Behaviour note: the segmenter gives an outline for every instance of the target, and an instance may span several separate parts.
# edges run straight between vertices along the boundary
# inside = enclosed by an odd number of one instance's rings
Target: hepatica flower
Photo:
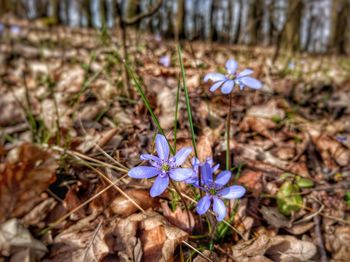
[[[203,163],[200,162],[198,158],[194,157],[193,157],[191,161],[193,171],[191,177],[185,180],[186,183],[197,187],[199,186],[198,180],[200,167],[204,165],[204,163],[208,163],[213,170],[214,173],[219,167],[219,164],[218,164],[213,167],[212,167],[214,162],[212,158],[207,158],[205,162]]]
[[[259,89],[263,86],[260,81],[250,76],[254,71],[250,69],[244,69],[242,72],[238,73],[236,71],[238,67],[238,63],[235,60],[231,59],[226,62],[226,67],[227,73],[226,75],[219,73],[208,73],[204,78],[205,83],[209,80],[214,82],[210,89],[211,92],[213,92],[219,88],[221,88],[221,92],[224,94],[228,94],[231,93],[235,85],[238,85],[240,88],[240,90],[243,90],[245,86],[249,87],[253,89]]]
[[[130,177],[138,179],[142,179],[156,177],[155,181],[150,191],[150,196],[155,197],[161,195],[165,191],[168,186],[171,179],[175,181],[183,181],[191,177],[192,173],[192,168],[181,168],[180,166],[184,163],[188,156],[192,152],[192,148],[188,147],[183,148],[176,153],[175,156],[170,156],[170,152],[168,143],[166,139],[163,135],[158,134],[155,139],[156,149],[158,157],[150,154],[141,154],[141,160],[146,160],[150,162],[150,166],[140,166],[132,168],[128,173]]]
[[[206,193],[198,202],[196,208],[198,214],[202,215],[207,212],[211,205],[213,210],[217,217],[217,221],[222,221],[226,215],[226,207],[222,199],[234,199],[241,198],[245,193],[245,188],[237,185],[226,187],[225,186],[231,178],[231,171],[223,171],[217,175],[215,181],[213,178],[213,169],[207,161],[201,168],[202,182],[203,180],[201,189]]]
[[[161,57],[160,56],[159,63],[165,67],[170,67],[171,61],[170,62],[170,57],[167,55],[165,55]]]

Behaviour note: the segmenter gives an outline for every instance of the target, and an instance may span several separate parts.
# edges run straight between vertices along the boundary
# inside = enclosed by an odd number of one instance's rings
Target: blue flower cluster
[[[161,195],[167,188],[171,180],[180,182],[184,182],[199,189],[204,193],[202,198],[198,202],[196,208],[197,213],[201,215],[205,214],[211,206],[213,211],[216,215],[218,221],[222,221],[226,215],[226,207],[223,201],[225,199],[237,199],[242,197],[246,191],[244,187],[238,185],[226,186],[229,182],[231,178],[231,172],[227,170],[216,174],[220,165],[214,165],[213,160],[208,158],[203,164],[196,158],[192,158],[192,168],[185,168],[181,166],[192,152],[192,147],[185,147],[180,150],[173,156],[170,155],[170,150],[167,139],[162,134],[157,134],[155,140],[157,156],[149,154],[142,154],[140,159],[149,162],[150,166],[140,166],[132,168],[128,173],[130,177],[138,179],[145,179],[155,177],[155,181],[150,191],[150,196],[155,197]],[[262,86],[261,82],[250,76],[254,71],[246,69],[239,73],[236,72],[238,67],[237,62],[231,59],[226,62],[227,76],[220,73],[209,73],[205,76],[204,81],[212,80],[213,84],[209,90],[213,92],[219,88],[221,88],[222,93],[227,94],[231,93],[235,85],[238,85],[242,91],[245,86],[255,89],[260,89]]]
[[[208,158],[204,163],[200,163],[198,159],[192,158],[192,168],[185,168],[181,166],[186,160],[192,151],[192,148],[188,147],[183,148],[177,152],[174,156],[170,156],[170,152],[168,143],[166,139],[163,135],[157,134],[155,141],[156,149],[158,156],[147,154],[142,154],[140,158],[149,162],[150,166],[140,166],[132,168],[128,173],[130,177],[138,179],[144,179],[156,177],[155,181],[150,191],[150,196],[155,197],[161,195],[167,188],[171,179],[178,182],[182,181],[201,189],[205,194],[202,199],[198,202],[196,209],[198,214],[202,215],[205,214],[213,202],[213,210],[217,217],[217,220],[220,221],[224,219],[226,215],[226,208],[222,198],[227,199],[234,199],[242,197],[246,191],[243,186],[233,186],[225,187],[231,177],[231,171],[223,171],[217,175],[215,181],[212,174],[219,169],[219,165],[212,167],[213,161]],[[202,181],[199,183],[198,172],[201,172]]]

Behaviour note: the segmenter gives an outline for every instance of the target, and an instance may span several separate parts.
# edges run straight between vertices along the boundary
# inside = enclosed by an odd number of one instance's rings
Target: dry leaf
[[[147,218],[144,214],[144,217],[141,224],[141,240],[144,254],[143,257],[143,261],[163,261],[165,262],[172,258],[175,250],[178,244],[187,239],[188,234],[180,229],[172,226],[165,220],[165,218],[154,212],[147,212]]]
[[[40,195],[56,179],[55,172],[58,166],[54,158],[47,152],[31,144],[24,144],[8,154],[13,158],[7,161],[4,168],[0,173],[0,200],[1,204],[0,209],[0,221],[3,221],[10,217],[19,217],[24,215],[27,213],[41,200]]]
[[[300,240],[292,236],[283,235],[274,236],[271,240],[270,248],[266,251],[266,255],[274,261],[307,261],[311,259],[315,256],[317,252],[317,248],[312,242]]]
[[[33,238],[29,231],[20,224],[19,220],[13,218],[0,225],[0,254],[7,257],[11,255],[11,261],[38,261],[44,256],[47,251],[47,249],[44,244],[37,240]],[[25,258],[25,260],[15,260],[15,258],[19,259],[20,257],[21,259]]]
[[[113,213],[121,217],[127,217],[136,212],[139,210],[129,199],[122,195],[119,195],[111,202],[110,207]],[[125,193],[144,209],[147,209],[156,205],[156,201],[158,201],[154,198],[150,197],[149,192],[145,190],[141,190],[131,189],[130,190],[126,190]]]
[[[332,253],[332,257],[333,261],[348,261],[348,260],[350,256],[350,245],[349,247],[350,240],[350,227],[348,226],[340,226],[335,229],[334,233],[329,233],[325,234],[325,246],[328,251]]]
[[[167,202],[163,201],[162,200],[161,205],[163,212],[164,217],[172,224],[188,232],[192,232],[193,228],[194,228],[195,222],[193,215],[191,211],[189,211],[189,217],[186,211],[187,210],[183,210],[178,206],[174,212],[171,211],[169,207]]]
[[[313,243],[306,241],[299,240],[293,236],[281,235],[277,236],[269,237],[265,235],[261,235],[256,239],[240,242],[232,248],[234,258],[239,261],[244,261],[248,258],[259,256],[264,256],[270,258],[274,261],[307,261],[311,259],[315,256],[317,252],[317,248]]]

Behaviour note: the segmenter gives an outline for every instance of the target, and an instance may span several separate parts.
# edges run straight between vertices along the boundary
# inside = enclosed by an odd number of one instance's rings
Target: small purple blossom
[[[219,164],[218,164],[213,167],[213,165],[214,163],[212,158],[208,157],[204,163],[201,163],[198,158],[194,157],[193,157],[191,161],[193,171],[191,177],[185,180],[186,183],[197,187],[199,186],[198,180],[200,167],[204,165],[205,163],[209,163],[210,167],[212,167],[213,171],[213,174],[219,168]]]
[[[192,168],[182,168],[180,167],[186,160],[189,155],[192,151],[192,147],[185,147],[179,150],[174,156],[170,157],[170,152],[168,143],[166,139],[163,135],[157,134],[155,141],[158,157],[150,154],[142,154],[140,159],[149,161],[151,166],[141,166],[135,167],[129,170],[128,175],[133,178],[140,179],[156,177],[155,181],[150,191],[150,196],[155,197],[161,195],[165,191],[168,186],[171,179],[175,181],[183,181],[189,178],[192,174]]]
[[[166,67],[169,67],[171,63],[170,58],[168,55],[163,55],[165,56],[160,57],[159,62],[160,64]]]
[[[238,73],[236,71],[238,67],[238,63],[233,59],[229,59],[226,64],[227,75],[219,73],[208,73],[204,78],[204,82],[210,80],[214,82],[210,89],[211,92],[213,92],[220,87],[223,94],[227,94],[231,93],[235,85],[238,85],[240,88],[240,90],[243,90],[245,86],[249,87],[253,89],[259,89],[263,86],[260,81],[250,76],[254,71],[250,69],[244,69],[242,72]]]
[[[20,34],[21,32],[21,27],[17,26],[18,25],[14,25],[10,27],[10,31],[12,35],[16,35],[15,36]]]
[[[226,207],[222,199],[235,199],[240,198],[244,195],[246,191],[244,187],[236,185],[232,186],[226,187],[225,186],[229,181],[231,177],[231,172],[226,170],[219,173],[214,182],[213,175],[213,169],[207,161],[201,168],[201,174],[203,182],[201,188],[206,194],[200,199],[196,206],[196,210],[199,215],[202,215],[207,212],[212,203],[213,211],[216,215],[218,221],[222,221],[226,215]]]
[[[4,24],[0,23],[0,34],[2,34],[3,33],[5,28]]]
[[[337,135],[336,140],[341,143],[345,143],[347,141],[347,137],[345,136],[338,136]]]

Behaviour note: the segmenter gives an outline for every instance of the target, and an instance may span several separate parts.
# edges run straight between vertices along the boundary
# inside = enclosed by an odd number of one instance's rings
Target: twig
[[[87,257],[88,252],[92,245],[97,235],[97,234],[101,227],[103,222],[103,220],[102,218],[98,225],[93,235],[92,239],[89,244],[87,248],[86,249],[83,259],[83,262],[85,262]]]
[[[320,218],[318,214],[316,212],[316,214],[313,218],[313,220],[315,224],[315,232],[317,244],[318,245],[321,257],[320,261],[325,262],[329,261],[328,260],[327,256],[323,242],[322,231],[321,233],[320,222]],[[313,209],[317,209],[319,208],[319,204],[317,202],[313,202],[312,207],[313,205]]]

